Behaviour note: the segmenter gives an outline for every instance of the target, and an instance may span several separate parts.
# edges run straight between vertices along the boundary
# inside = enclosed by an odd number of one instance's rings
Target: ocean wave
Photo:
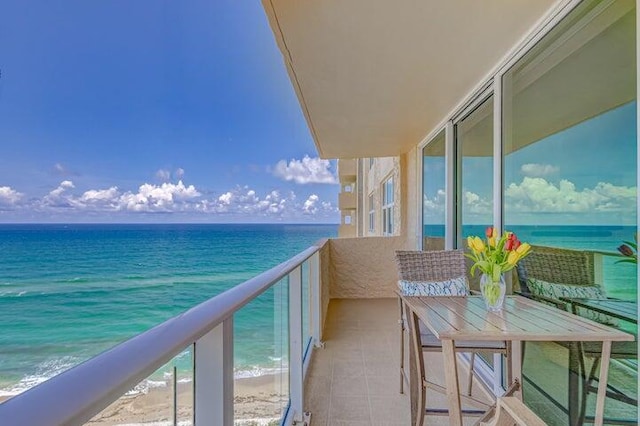
[[[67,356],[62,358],[44,362],[38,365],[34,374],[25,375],[19,382],[8,386],[0,390],[0,397],[14,396],[23,392],[65,371],[78,364],[81,360],[75,357]],[[152,388],[162,388],[172,386],[172,371],[164,371],[161,378],[156,377],[145,379],[124,395],[127,396],[133,396],[139,394],[147,394]],[[278,368],[258,366],[256,365],[246,369],[239,369],[234,372],[234,379],[244,379],[281,374],[288,371],[288,367],[278,367]],[[178,384],[191,383],[193,379],[190,371],[188,376],[180,376],[188,372],[182,370],[178,370]]]
[[[46,361],[37,365],[34,373],[26,375],[18,382],[0,390],[0,396],[13,396],[21,393],[67,370],[80,362],[79,358],[71,356],[67,356],[60,358]]]
[[[8,290],[6,291],[0,291],[0,297],[20,297],[28,293],[28,291],[24,290]]]

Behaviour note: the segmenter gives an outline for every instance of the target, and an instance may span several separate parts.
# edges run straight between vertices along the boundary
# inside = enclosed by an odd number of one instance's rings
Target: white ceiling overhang
[[[263,5],[320,155],[324,158],[345,158],[391,156],[406,152],[417,144],[463,100],[530,31],[535,25],[555,4],[557,0],[333,0],[311,1],[289,0],[263,0]]]

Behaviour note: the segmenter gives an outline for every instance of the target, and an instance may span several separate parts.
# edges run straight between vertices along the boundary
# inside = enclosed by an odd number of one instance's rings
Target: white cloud
[[[135,191],[123,191],[115,186],[99,189],[91,189],[80,192],[72,181],[65,180],[40,199],[32,199],[27,203],[20,203],[21,207],[42,213],[53,212],[71,212],[78,215],[89,213],[93,215],[101,213],[117,214],[158,213],[180,213],[203,216],[208,214],[214,221],[216,217],[250,221],[257,220],[289,220],[296,221],[307,215],[337,220],[337,210],[333,204],[313,194],[303,202],[296,199],[296,194],[292,191],[283,193],[277,190],[273,190],[260,194],[255,190],[247,186],[238,186],[215,197],[206,197],[193,185],[186,185],[182,182],[156,184],[144,183]],[[8,187],[0,187],[0,206],[10,201],[15,202],[24,195]]]
[[[51,172],[54,175],[56,175],[63,178],[75,176],[78,176],[79,174],[71,170],[66,166],[61,163],[58,162],[53,165]]]
[[[463,194],[463,214],[482,215],[491,214],[493,207],[492,203],[489,199],[483,198],[477,194],[466,190]]]
[[[282,160],[277,163],[273,171],[275,176],[287,181],[293,181],[299,184],[317,183],[328,184],[337,184],[337,178],[330,169],[331,164],[329,160],[325,160],[318,158],[310,158],[306,154],[302,160],[293,159],[287,164],[286,160]]]
[[[244,187],[237,187],[220,195],[214,202],[207,202],[206,210],[215,213],[266,216],[279,216],[283,214],[292,207],[295,197],[291,194],[287,197],[283,197],[278,190],[274,190],[261,197],[254,190],[244,185]]]
[[[547,164],[529,163],[521,165],[521,171],[525,176],[534,177],[542,177],[557,173],[560,168]]]
[[[53,207],[73,207],[74,203],[72,194],[68,192],[76,187],[71,180],[65,180],[60,183],[58,187],[52,190],[43,198],[42,203],[45,205]]]
[[[564,179],[556,185],[542,178],[525,177],[520,184],[512,183],[506,188],[505,195],[506,199],[505,208],[515,211],[549,213],[578,213],[615,211],[616,212],[634,212],[636,207],[637,187],[618,186],[608,183],[600,182],[593,188],[577,189],[574,183]]]
[[[49,195],[52,197],[58,197],[68,190],[71,189],[75,188],[75,186],[72,181],[66,180],[62,181],[58,187],[50,192]]]
[[[446,196],[444,189],[438,189],[435,196],[429,197],[425,194],[423,197],[423,203],[424,215],[427,217],[439,217],[443,214],[445,210]]]
[[[163,169],[161,169],[157,171],[155,175],[158,180],[163,181],[169,181],[171,177],[171,173],[169,170]]]
[[[182,168],[177,168],[173,173],[168,169],[160,169],[155,173],[155,177],[160,181],[165,182],[171,181],[172,177],[176,180],[182,180],[185,174],[185,170]]]
[[[314,215],[318,212],[318,207],[315,205],[318,203],[319,197],[315,194],[313,194],[308,197],[308,199],[304,202],[303,206],[303,210],[304,214],[310,215]]]
[[[120,205],[127,210],[139,212],[156,211],[160,211],[183,210],[185,202],[198,197],[201,195],[193,185],[185,186],[181,180],[177,184],[167,183],[166,182],[160,185],[154,185],[146,183],[140,186],[137,193],[127,192],[120,197]]]
[[[15,190],[8,186],[0,186],[0,204],[11,205],[15,204],[22,198],[23,194]]]

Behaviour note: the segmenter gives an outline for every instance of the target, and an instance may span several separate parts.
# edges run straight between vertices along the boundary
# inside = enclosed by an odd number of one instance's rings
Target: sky
[[[260,1],[194,0],[186,2],[147,0],[68,0],[60,2],[0,0],[0,218],[0,222],[292,222],[338,223],[336,162],[319,158]]]

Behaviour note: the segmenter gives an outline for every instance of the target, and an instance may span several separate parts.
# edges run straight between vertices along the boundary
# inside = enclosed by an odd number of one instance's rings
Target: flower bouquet
[[[482,294],[488,309],[492,311],[500,311],[504,300],[505,290],[504,273],[513,269],[519,260],[530,254],[531,246],[527,243],[522,243],[513,232],[505,232],[498,239],[497,230],[492,227],[488,227],[485,232],[486,236],[486,241],[477,236],[469,236],[466,241],[471,252],[464,255],[475,262],[470,271],[473,276],[478,268],[482,273],[480,284]]]

